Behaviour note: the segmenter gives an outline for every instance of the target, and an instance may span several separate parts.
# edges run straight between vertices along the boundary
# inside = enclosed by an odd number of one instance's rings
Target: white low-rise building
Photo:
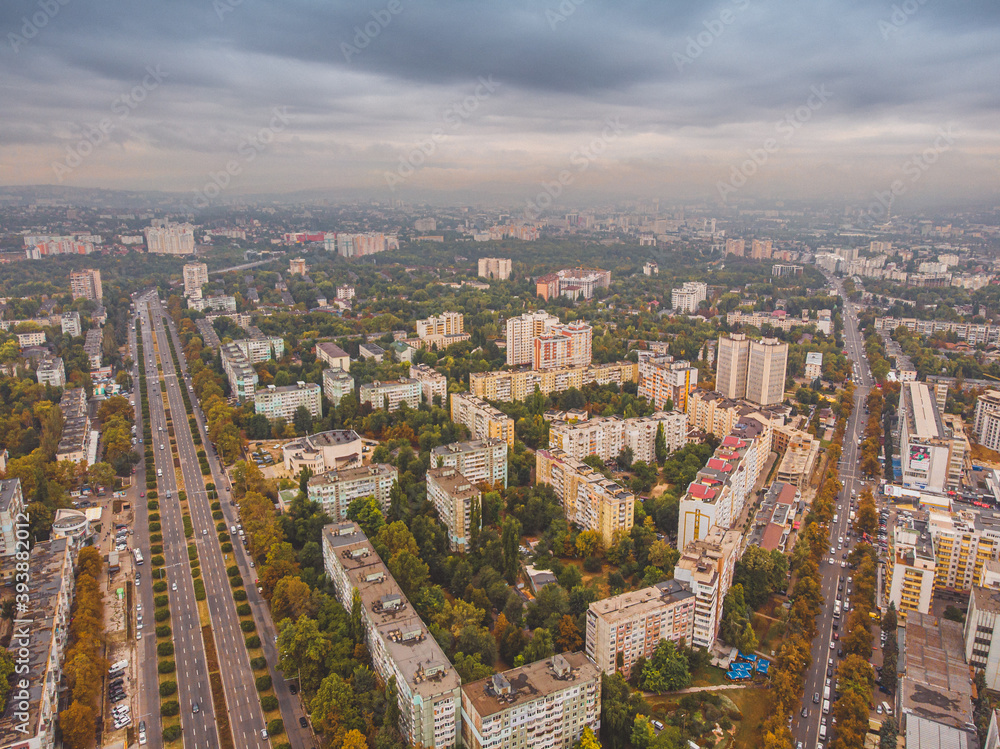
[[[267,416],[272,421],[279,418],[291,421],[299,407],[305,407],[314,418],[322,417],[321,404],[321,389],[319,385],[300,381],[294,385],[280,386],[271,385],[256,392],[254,404],[256,413]]]
[[[390,411],[399,409],[402,403],[406,403],[408,407],[415,410],[419,407],[422,391],[421,382],[407,378],[403,378],[397,381],[375,381],[361,385],[359,389],[359,399],[361,403],[369,403],[374,408],[385,408]]]

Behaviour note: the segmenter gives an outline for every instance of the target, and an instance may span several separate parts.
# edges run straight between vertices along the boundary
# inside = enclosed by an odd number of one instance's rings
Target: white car
[[[172,589],[173,591],[177,591],[177,584],[175,581],[172,585]]]
[[[145,745],[147,742],[146,734],[145,731],[139,731],[138,738],[138,743],[141,745]]]

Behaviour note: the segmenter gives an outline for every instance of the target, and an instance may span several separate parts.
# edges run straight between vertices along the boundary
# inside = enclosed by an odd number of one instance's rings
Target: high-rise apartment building
[[[416,321],[416,329],[417,337],[422,339],[437,336],[450,336],[464,333],[464,314],[455,312],[445,312],[440,315]]]
[[[978,397],[974,417],[973,435],[980,444],[992,450],[1000,451],[1000,391],[989,389]]]
[[[628,680],[631,675],[631,668],[638,658],[650,659],[661,640],[690,644],[692,640],[696,595],[676,580],[668,580],[649,587],[604,599],[591,603],[587,612],[586,633],[586,654],[602,672],[610,674],[618,671]]]
[[[514,442],[514,420],[488,403],[468,393],[453,393],[451,397],[451,421],[464,425],[471,431],[473,439],[495,439],[504,440],[512,449]]]
[[[745,399],[763,406],[778,404],[784,400],[785,378],[787,365],[788,345],[773,338],[764,338],[760,341],[750,341]]]
[[[601,671],[581,652],[566,652],[462,686],[462,743],[468,749],[568,749],[578,742],[585,727],[599,735],[601,720]]]
[[[745,253],[745,240],[732,238],[726,240],[726,255],[733,255],[739,257],[743,257]]]
[[[537,311],[506,319],[506,356],[508,365],[513,366],[532,364],[534,352],[534,338],[547,334],[552,327],[559,324],[559,318],[544,311]]]
[[[722,619],[724,598],[731,587],[735,565],[740,555],[741,532],[715,527],[706,538],[688,544],[684,549],[674,569],[673,579],[687,587],[695,596],[694,620],[692,630],[691,645],[696,648],[703,647],[710,649],[714,646]]]
[[[0,481],[0,558],[13,556],[16,552],[17,526],[22,520],[20,516],[24,513],[25,505],[21,483],[18,477]],[[7,578],[7,573],[0,573],[0,578]],[[13,574],[14,565],[10,565],[9,573]]]
[[[474,521],[481,529],[481,493],[471,481],[454,468],[449,467],[429,468],[426,472],[426,495],[437,511],[439,517],[447,529],[451,551],[464,553],[468,551]]]
[[[512,270],[511,258],[480,258],[478,261],[478,277],[500,280],[509,280]]]
[[[506,488],[508,465],[507,457],[508,447],[507,442],[497,439],[488,439],[484,440],[473,440],[438,446],[431,451],[431,465],[437,467],[449,467],[454,468],[474,484],[485,482],[494,484],[499,482]]]
[[[265,389],[257,391],[255,395],[255,412],[266,416],[271,420],[282,418],[287,422],[291,422],[298,408],[305,407],[314,418],[322,417],[321,404],[321,387],[317,384],[300,381],[293,385],[283,386],[268,385]]]
[[[764,260],[771,259],[772,255],[772,240],[753,240],[751,248],[751,258],[757,260]]]
[[[334,343],[330,342],[317,342],[315,350],[318,359],[326,363],[329,367],[342,370],[346,372],[350,371],[350,357],[346,352]]]
[[[39,362],[36,372],[36,379],[38,383],[50,385],[54,387],[63,387],[66,383],[66,378],[64,360],[60,357],[47,358]]]
[[[82,335],[81,319],[79,312],[74,310],[70,312],[64,312],[61,317],[61,332],[65,335],[73,337],[78,337]]]
[[[409,376],[420,383],[424,401],[432,404],[435,396],[440,397],[442,406],[447,399],[447,380],[446,376],[425,364],[410,365]]]
[[[681,313],[694,314],[698,310],[700,303],[707,300],[707,284],[699,282],[685,282],[681,287],[672,289],[671,294],[671,307],[677,312]]]
[[[601,534],[605,547],[613,545],[616,531],[628,532],[633,525],[635,497],[632,493],[587,465],[557,449],[536,450],[536,482],[550,484],[564,508],[567,520],[584,530],[593,530]]]
[[[886,599],[883,605],[892,602],[903,617],[913,610],[924,614],[929,613],[933,594],[936,564],[935,553],[926,518],[907,516],[899,514],[895,527],[891,529],[886,574],[888,585],[885,590]]]
[[[447,749],[456,746],[461,736],[461,679],[359,526],[352,522],[326,525],[322,533],[324,568],[335,589],[337,599],[347,611],[351,612],[355,591],[360,596],[362,625],[374,668],[382,684],[395,678],[399,713],[399,729],[409,744],[430,749]]]
[[[667,451],[671,452],[687,444],[687,416],[678,412],[657,412],[648,417],[623,418],[618,416],[594,418],[576,422],[552,421],[549,433],[549,448],[561,450],[575,460],[582,460],[590,455],[596,455],[605,461],[616,458],[623,448],[628,447],[633,450],[633,461],[655,462],[655,441],[658,428],[662,425],[664,429],[664,438]]]
[[[527,398],[538,388],[541,393],[563,392],[571,387],[581,388],[590,383],[623,385],[628,382],[638,382],[638,364],[627,361],[541,371],[529,370],[515,370],[475,373],[469,374],[469,386],[471,394],[486,400],[510,402]]]
[[[736,333],[719,337],[717,352],[717,363],[716,390],[729,399],[743,399],[746,395],[747,373],[749,362],[750,340],[743,334]]]
[[[307,496],[310,501],[319,503],[326,514],[335,522],[345,520],[349,506],[355,498],[373,496],[384,514],[390,510],[392,486],[398,481],[398,470],[390,464],[372,463],[364,466],[331,471],[311,477],[307,483]]]
[[[307,272],[307,268],[306,261],[302,258],[293,258],[289,260],[289,275],[297,275],[304,276]]]
[[[190,299],[198,299],[202,298],[202,287],[208,283],[208,268],[206,263],[186,263],[183,267],[184,296]]]
[[[323,370],[323,393],[333,405],[338,405],[340,401],[344,396],[354,393],[355,381],[352,375],[348,372],[338,368],[331,367]]]
[[[370,383],[362,384],[359,388],[359,403],[370,403],[373,408],[386,408],[390,411],[399,409],[401,404],[405,402],[409,408],[416,410],[419,406],[422,393],[421,383],[407,378],[402,378],[397,381],[374,381]]]
[[[686,412],[688,397],[698,381],[698,370],[687,361],[677,360],[668,355],[656,355],[651,352],[640,352],[638,365],[639,379],[638,395],[645,398],[658,409],[675,409]]]
[[[70,272],[70,286],[73,299],[83,298],[99,302],[103,299],[103,290],[100,270],[92,269],[79,270]]]
[[[534,348],[532,360],[534,370],[546,370],[590,365],[592,358],[592,347],[593,331],[590,325],[580,322],[552,326],[547,334],[535,338],[533,342]]]
[[[161,222],[163,225],[147,227],[144,231],[147,245],[147,251],[151,254],[186,255],[195,253],[194,227],[189,224],[176,224],[168,222]]]

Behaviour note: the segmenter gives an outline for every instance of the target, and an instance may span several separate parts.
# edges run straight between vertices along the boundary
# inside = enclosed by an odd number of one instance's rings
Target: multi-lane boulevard
[[[807,714],[794,717],[793,734],[798,746],[809,748],[824,746],[832,731],[832,710],[839,645],[833,634],[842,632],[848,615],[834,616],[837,605],[849,604],[847,577],[852,576],[852,569],[842,566],[844,556],[852,546],[853,537],[847,536],[852,527],[849,518],[852,496],[859,496],[864,486],[859,467],[861,437],[866,425],[865,402],[873,382],[864,351],[864,341],[858,329],[856,306],[847,300],[839,281],[833,282],[844,301],[844,338],[848,355],[854,364],[852,378],[855,384],[853,407],[844,437],[839,474],[844,487],[838,498],[835,521],[830,523],[829,546],[820,569],[824,604],[817,621],[817,634],[812,644],[812,663],[806,674],[802,708]],[[823,714],[825,690],[830,687],[830,713]]]
[[[144,360],[138,364],[146,368],[153,450],[158,477],[158,502],[171,616],[168,622],[172,630],[178,701],[181,706],[181,722],[185,747],[207,748],[220,746],[199,617],[180,506],[177,500],[178,489],[175,475],[173,453],[169,446],[165,409],[162,401],[154,340],[150,324],[150,300],[156,298],[147,295],[136,299],[136,303],[142,325]],[[165,372],[172,364],[168,352],[160,347],[159,360]],[[153,680],[146,685],[146,691],[151,693],[157,681],[154,670]],[[180,429],[187,428],[186,417],[182,407]],[[147,597],[151,588],[148,579],[143,586]],[[148,616],[152,619],[153,608],[150,604]],[[147,699],[153,703],[153,694],[147,694]],[[154,654],[150,660],[155,664],[156,659]]]

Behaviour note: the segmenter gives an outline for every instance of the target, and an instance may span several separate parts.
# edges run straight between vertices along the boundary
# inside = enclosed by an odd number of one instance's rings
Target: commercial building
[[[464,333],[464,314],[455,312],[445,312],[439,315],[416,321],[416,331],[417,337],[422,339],[434,337],[441,337],[458,335]]]
[[[59,693],[62,682],[65,651],[69,640],[70,614],[75,591],[75,582],[70,545],[65,538],[36,543],[32,548],[28,562],[30,578],[30,609],[18,618],[30,620],[28,635],[22,634],[24,627],[15,627],[9,652],[18,670],[9,679],[13,688],[0,722],[0,747],[7,749],[51,749],[55,746],[59,707]]]
[[[961,624],[912,611],[899,630],[899,662],[897,670],[902,674],[898,682],[894,714],[899,717],[899,732],[908,749],[939,749],[946,747],[973,749],[978,746],[971,694],[972,689],[969,666],[965,658],[965,641]]]
[[[187,224],[178,224],[162,221],[158,225],[147,227],[144,231],[148,252],[152,254],[183,255],[194,254],[195,248],[194,226]]]
[[[478,261],[478,277],[500,280],[509,280],[512,269],[511,258],[480,258]]]
[[[290,423],[298,407],[305,407],[314,418],[322,417],[321,402],[321,388],[318,384],[299,381],[295,385],[281,386],[269,385],[265,388],[256,392],[254,401],[256,413],[267,416],[271,421],[281,418]]]
[[[897,522],[890,532],[889,551],[886,567],[886,576],[888,583],[884,591],[883,611],[891,601],[903,618],[913,610],[923,614],[929,613],[933,595],[936,564],[935,553],[925,513],[922,517],[915,517],[910,513],[897,515]]]
[[[537,388],[543,394],[563,392],[572,387],[579,389],[590,383],[623,385],[627,382],[638,382],[638,364],[624,361],[604,364],[573,367],[541,371],[529,370],[512,370],[493,372],[469,373],[469,391],[477,397],[492,401],[511,401],[522,400],[533,394]]]
[[[599,735],[601,720],[601,673],[582,652],[566,652],[462,686],[462,743],[468,749],[568,749],[578,742],[585,727]]]
[[[67,335],[73,337],[78,337],[82,335],[81,321],[79,311],[64,312],[61,317],[61,331],[63,335]]]
[[[326,363],[330,367],[340,369],[346,372],[350,371],[350,358],[348,353],[332,342],[318,342],[315,347],[315,352],[318,359]]]
[[[344,396],[350,394],[354,394],[355,382],[353,376],[346,371],[338,368],[331,367],[323,370],[323,392],[332,405],[337,405]]]
[[[559,318],[544,311],[537,311],[506,319],[506,363],[511,366],[527,365],[532,363],[534,354],[534,338],[547,334],[552,327],[559,324]]]
[[[474,439],[493,439],[504,440],[512,449],[514,442],[514,420],[485,401],[467,393],[454,393],[451,397],[451,421],[465,425],[470,431]]]
[[[668,355],[658,355],[651,352],[640,352],[638,364],[639,381],[638,396],[644,397],[658,409],[674,409],[686,412],[688,396],[698,382],[698,370],[687,361],[677,360]]]
[[[67,539],[74,552],[82,546],[90,536],[90,525],[87,514],[79,510],[67,508],[61,508],[56,510],[51,529],[51,539]]]
[[[424,401],[432,404],[435,396],[439,396],[443,405],[447,398],[447,377],[425,364],[410,365],[409,374],[410,378],[420,383]]]
[[[716,526],[726,529],[734,527],[752,495],[762,467],[770,451],[770,433],[764,426],[752,420],[740,420],[732,433],[723,439],[713,455],[688,486],[680,501],[677,549],[683,549],[696,540],[705,538]]]
[[[25,506],[21,483],[19,477],[0,481],[0,558],[13,556],[16,552],[17,526],[23,519],[19,516],[24,512]],[[0,574],[0,578],[6,578],[13,574],[15,565],[4,565],[7,569]],[[23,541],[28,542],[30,539],[24,537]],[[26,523],[24,533],[28,532]]]
[[[605,461],[615,459],[624,447],[630,447],[633,452],[633,461],[643,460],[649,463],[655,461],[655,440],[659,425],[663,424],[665,443],[669,453],[687,444],[687,417],[679,412],[657,412],[648,417],[636,417],[627,419],[617,416],[596,418],[578,421],[552,421],[549,433],[549,448],[561,450],[571,458],[582,460],[590,455],[596,455]]]
[[[431,465],[454,468],[474,484],[484,482],[492,484],[500,483],[506,488],[508,463],[507,458],[508,445],[505,441],[496,439],[480,439],[448,444],[436,447],[431,452]]]
[[[925,382],[906,382],[901,385],[899,424],[900,428],[900,450],[903,487],[939,492],[960,489],[962,481],[962,471],[967,445],[963,431],[956,432],[942,420],[936,401]]]
[[[450,662],[380,558],[369,540],[355,523],[349,522],[325,526],[322,533],[324,568],[335,589],[337,598],[346,611],[351,611],[356,591],[361,600],[361,617],[373,666],[381,682],[386,683],[395,678],[399,711],[399,729],[409,744],[431,749],[446,749],[456,746],[461,735],[461,679]]]
[[[773,277],[801,276],[804,269],[802,265],[788,264],[779,264],[777,263],[772,266],[771,272]]]
[[[54,387],[63,387],[66,383],[66,378],[64,362],[62,358],[58,357],[52,358],[44,358],[38,365],[36,372],[36,376],[37,382],[50,385]]]
[[[980,444],[992,450],[1000,451],[1000,391],[989,389],[978,397],[974,416],[973,435]]]
[[[359,389],[359,399],[362,404],[367,403],[371,404],[373,408],[385,408],[390,411],[399,409],[402,403],[406,403],[409,408],[418,409],[422,393],[421,383],[408,378],[403,378],[397,381],[375,381],[361,385]]]
[[[349,506],[355,498],[373,496],[384,514],[388,513],[391,502],[391,489],[398,480],[398,471],[393,465],[373,463],[365,466],[330,471],[311,477],[307,483],[307,495],[309,500],[321,504],[324,512],[334,521],[342,521],[346,519]]]
[[[437,467],[426,470],[426,498],[434,505],[440,519],[447,529],[450,550],[464,553],[469,550],[470,538],[474,522],[481,530],[481,492],[470,480],[454,468],[448,467]]]
[[[282,449],[284,467],[287,475],[296,476],[307,466],[315,477],[328,471],[357,467],[361,465],[363,448],[361,437],[353,430],[332,430],[305,436],[285,444]]]
[[[186,263],[183,267],[184,296],[189,298],[195,298],[200,299],[202,296],[202,287],[208,283],[208,268],[206,263]]]
[[[536,483],[550,484],[564,508],[567,520],[584,530],[593,530],[601,534],[605,548],[613,544],[616,531],[628,532],[633,526],[635,498],[634,494],[582,462],[557,449],[536,450]]]
[[[237,310],[236,300],[234,296],[226,295],[217,295],[203,298],[199,295],[188,298],[188,307],[194,310],[204,312],[216,312],[226,314],[236,314]]]
[[[822,377],[823,358],[823,354],[819,352],[808,352],[806,356],[804,371],[806,379],[812,381]]]
[[[671,294],[671,306],[674,311],[681,313],[694,314],[698,310],[700,303],[707,300],[707,295],[708,289],[707,284],[700,282],[685,282],[681,287],[672,289]]]
[[[692,628],[691,645],[696,648],[701,647],[711,649],[715,643],[721,622],[724,599],[731,585],[735,566],[738,559],[742,535],[737,531],[715,527],[706,537],[686,545],[674,569],[673,579],[687,587],[695,596],[694,619]]]
[[[696,597],[689,589],[676,580],[668,580],[640,590],[625,593],[591,603],[587,612],[586,635],[586,654],[603,673],[619,672],[628,680],[631,676],[631,668],[638,658],[650,659],[661,640],[690,644],[692,640]]]
[[[92,269],[85,269],[78,271],[72,271],[70,274],[70,288],[73,299],[77,299],[81,298],[101,302],[103,298],[103,290],[100,270]]]

